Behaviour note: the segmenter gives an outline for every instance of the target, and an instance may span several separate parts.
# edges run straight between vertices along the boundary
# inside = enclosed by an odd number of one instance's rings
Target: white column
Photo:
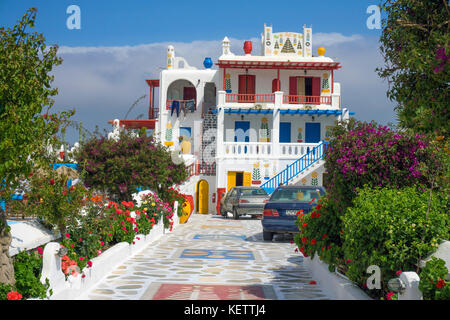
[[[222,158],[224,154],[224,121],[224,109],[225,95],[225,91],[219,91],[217,110],[217,132],[216,141],[217,145],[216,152],[216,158]]]
[[[278,91],[276,92],[275,93],[275,100],[272,120],[273,118],[272,129],[272,145],[273,157],[275,158],[279,158],[280,154],[280,146],[279,142],[280,132],[280,108],[282,104],[283,100],[283,92],[279,91]]]

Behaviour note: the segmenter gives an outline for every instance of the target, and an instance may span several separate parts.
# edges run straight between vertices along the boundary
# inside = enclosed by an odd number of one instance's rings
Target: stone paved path
[[[239,220],[226,219],[215,215],[195,215],[191,216],[187,224],[179,225],[173,232],[164,235],[161,239],[145,248],[119,266],[94,287],[84,294],[80,299],[147,300],[153,299],[160,300],[204,300],[211,299],[215,300],[240,299],[255,300],[260,299],[283,300],[329,299],[318,284],[309,284],[312,279],[309,270],[303,265],[301,253],[295,252],[296,247],[288,236],[275,235],[273,242],[265,242],[262,238],[261,220],[243,217]]]

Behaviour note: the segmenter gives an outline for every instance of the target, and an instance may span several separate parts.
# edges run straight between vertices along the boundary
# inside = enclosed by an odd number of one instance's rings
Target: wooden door
[[[203,180],[201,180],[198,184],[198,213],[201,214],[208,214],[209,198],[209,185],[207,181]]]
[[[236,185],[236,172],[230,171],[229,171],[227,175],[227,192]]]
[[[256,79],[255,75],[239,75],[239,79],[238,94],[241,95],[246,95],[244,96],[239,96],[239,102],[247,102],[249,103],[254,102],[254,96],[256,92]]]
[[[249,186],[250,188],[251,184],[251,172],[244,172],[243,186]]]

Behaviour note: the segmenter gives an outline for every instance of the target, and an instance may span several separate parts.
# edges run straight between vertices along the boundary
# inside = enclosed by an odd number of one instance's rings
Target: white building
[[[185,59],[177,56],[174,46],[167,47],[167,68],[161,72],[160,79],[146,80],[151,89],[149,116],[155,129],[155,137],[175,152],[180,149],[184,160],[190,168],[192,176],[181,188],[184,193],[192,195],[195,200],[195,210],[200,213],[215,213],[223,192],[236,185],[260,186],[271,192],[280,184],[322,185],[324,170],[323,154],[328,135],[328,128],[334,125],[335,120],[348,119],[349,111],[341,106],[341,85],[335,81],[334,71],[341,68],[340,64],[325,56],[325,48],[317,49],[318,56],[313,56],[312,43],[312,28],[303,27],[302,33],[284,32],[274,33],[271,26],[264,26],[264,32],[261,36],[261,55],[252,54],[252,42],[245,41],[243,56],[230,52],[230,42],[226,36],[222,43],[222,55],[214,62],[209,58],[205,58],[205,68],[201,70],[190,66]],[[159,87],[159,110],[154,105],[154,87]],[[213,62],[218,68],[212,70]]]

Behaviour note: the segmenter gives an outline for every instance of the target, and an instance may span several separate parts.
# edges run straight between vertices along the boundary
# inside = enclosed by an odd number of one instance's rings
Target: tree
[[[437,0],[433,1],[425,0],[384,0],[381,8],[387,13],[387,18],[383,19],[383,31],[380,39],[382,52],[385,62],[385,67],[376,69],[381,77],[388,80],[390,87],[387,93],[388,98],[396,102],[396,110],[401,128],[412,128],[415,132],[428,133],[433,133],[437,135],[448,136],[450,125],[448,106],[449,96],[448,80],[450,76],[449,72],[450,48],[450,12],[447,0]]]
[[[37,9],[32,8],[10,29],[0,28],[0,178],[2,182],[0,189],[0,199],[8,200],[12,192],[18,184],[21,177],[27,177],[31,172],[34,164],[40,161],[44,145],[58,132],[58,128],[61,123],[70,114],[65,112],[60,115],[47,115],[48,111],[53,104],[51,97],[57,94],[57,89],[50,87],[54,77],[49,74],[55,66],[60,64],[63,60],[56,56],[57,46],[46,47],[44,35],[35,33],[30,33],[25,29],[34,27]],[[0,283],[14,284],[14,271],[8,253],[10,237],[4,214],[0,208]],[[41,115],[42,109],[47,105],[47,112],[45,116]]]
[[[137,187],[148,188],[158,193],[160,197],[173,185],[183,182],[187,177],[187,171],[184,163],[178,164],[173,163],[171,154],[167,148],[154,140],[152,136],[146,136],[143,130],[140,136],[136,137],[129,132],[122,132],[118,141],[104,137],[93,137],[85,143],[75,157],[82,168],[82,179],[88,186],[100,191],[108,193],[115,201],[130,200],[132,194],[136,192]]]

